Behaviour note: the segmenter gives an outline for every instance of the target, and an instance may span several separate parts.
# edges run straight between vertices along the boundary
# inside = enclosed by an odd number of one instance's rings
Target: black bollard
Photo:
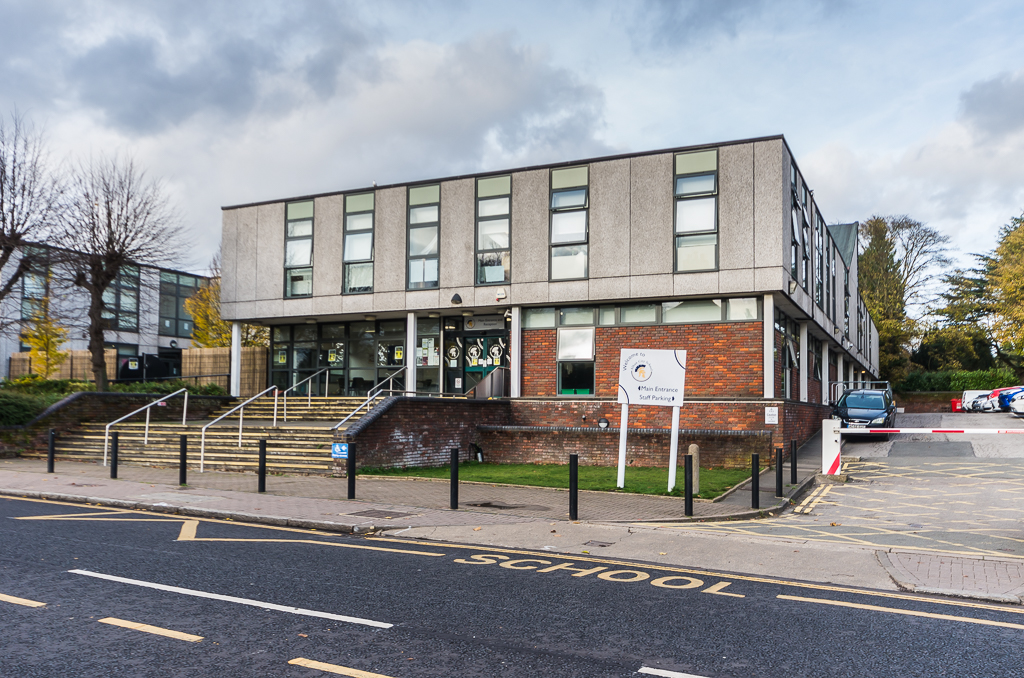
[[[259,442],[258,480],[258,493],[264,493],[266,490],[266,465],[267,443],[267,439],[261,439]]]
[[[784,497],[783,478],[783,447],[779,446],[776,450],[776,497]]]
[[[569,457],[569,514],[570,520],[578,520],[578,455],[572,453]]]
[[[112,435],[110,465],[110,479],[117,479],[119,443],[119,433],[115,431]]]
[[[187,484],[187,436],[183,433],[180,437],[179,458],[179,485],[183,486]]]
[[[689,454],[684,456],[684,516],[693,516],[693,456]]]
[[[55,459],[55,448],[56,430],[51,428],[49,431],[47,465],[47,473],[52,474],[54,473]]]
[[[797,444],[796,440],[792,440],[791,443],[790,459],[791,473],[791,484],[796,485],[798,481],[797,474]]]
[[[451,448],[450,453],[450,509],[457,510],[459,502],[459,490],[458,486],[459,478],[459,452],[457,448]]]
[[[356,497],[356,462],[354,456],[355,445],[351,441],[348,445],[348,456],[346,460],[347,488],[347,498],[353,501]]]
[[[752,453],[752,460],[751,493],[751,509],[759,509],[759,453]]]

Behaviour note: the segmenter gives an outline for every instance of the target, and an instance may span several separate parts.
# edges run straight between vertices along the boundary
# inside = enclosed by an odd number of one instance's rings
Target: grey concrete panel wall
[[[504,307],[509,305],[509,286],[493,286],[475,287],[472,302],[474,306],[495,306],[499,305]],[[498,300],[496,296],[500,289],[505,292],[506,297]]]
[[[590,279],[626,275],[629,269],[630,217],[630,159],[590,164],[589,253],[589,275]]]
[[[257,220],[258,207],[249,207],[237,210],[237,222],[235,254],[235,301],[248,301],[256,299],[257,271]]]
[[[374,293],[405,291],[406,283],[405,269],[406,265],[407,196],[405,186],[387,189],[377,190],[375,198]]]
[[[549,237],[549,174],[546,169],[514,173],[512,179],[511,267],[513,281],[524,282],[548,281]]]
[[[439,306],[442,308],[458,309],[471,307],[475,298],[475,293],[476,287],[462,287],[448,288],[442,291],[439,301]],[[451,300],[457,293],[462,300],[462,304],[452,304]]]
[[[513,282],[511,286],[511,291],[509,303],[513,305],[525,305],[546,303],[548,300],[548,283],[544,282],[523,283]]]
[[[675,296],[698,295],[711,295],[719,293],[719,274],[716,270],[709,272],[701,272],[677,274],[673,275],[673,292]]]
[[[256,299],[282,298],[284,293],[284,235],[285,207],[284,202],[258,206],[257,210],[256,281]]]
[[[442,288],[475,285],[475,179],[464,179],[441,183],[440,246],[440,260],[439,283]]]
[[[221,303],[229,303],[236,300],[237,271],[237,253],[236,248],[237,242],[239,210],[227,210],[222,212],[221,266]]]
[[[754,263],[755,267],[785,266],[789,243],[784,237],[787,232],[789,217],[788,160],[782,139],[753,143],[754,187]]]
[[[721,271],[719,278],[719,291],[724,294],[738,292],[748,292],[754,289],[754,279],[755,277],[753,268],[742,268],[728,271]]]
[[[343,272],[342,257],[344,213],[344,198],[340,194],[315,199],[314,212],[313,295],[318,296],[333,296],[340,295],[343,282]]]
[[[670,296],[674,295],[674,285],[673,274],[669,273],[665,273],[657,275],[634,276],[630,278],[630,296],[635,298],[638,297],[647,297]]]
[[[671,273],[673,266],[673,153],[631,158],[630,236],[629,269],[619,274],[638,275]]]
[[[374,311],[374,295],[370,294],[360,294],[356,295],[342,295],[342,309],[344,313],[362,313]]]
[[[591,279],[589,287],[589,299],[595,301],[622,299],[630,298],[630,277],[624,276],[599,278]]]
[[[409,310],[420,309],[434,309],[439,307],[440,301],[440,290],[418,290],[406,292],[404,307]]]
[[[720,147],[719,155],[719,269],[723,271],[734,269],[751,269],[754,265],[754,186],[753,143]]]
[[[589,280],[574,280],[572,281],[561,281],[549,283],[548,290],[548,297],[550,302],[568,302],[587,301],[589,298]]]

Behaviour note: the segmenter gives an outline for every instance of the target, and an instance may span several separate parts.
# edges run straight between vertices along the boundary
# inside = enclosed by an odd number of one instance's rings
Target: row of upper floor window
[[[715,149],[675,154],[672,193],[675,206],[673,216],[674,270],[678,272],[709,271],[718,269],[718,153]],[[549,239],[547,250],[550,281],[587,279],[589,275],[590,210],[590,179],[589,165],[552,169],[549,173]],[[511,283],[512,175],[477,178],[475,208],[475,285],[495,285]],[[407,186],[406,243],[406,289],[411,290],[438,288],[440,276],[441,200],[440,184]],[[375,197],[373,193],[345,195],[342,254],[343,278],[341,294],[373,293],[375,250]],[[288,202],[285,208],[284,297],[311,297],[313,276],[314,201]]]

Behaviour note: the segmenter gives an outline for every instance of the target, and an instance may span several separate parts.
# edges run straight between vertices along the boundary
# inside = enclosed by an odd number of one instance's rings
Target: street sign
[[[618,403],[625,405],[644,405],[677,407],[683,404],[686,363],[686,350],[621,349],[618,389]]]
[[[331,454],[333,459],[348,459],[349,443],[332,443]]]

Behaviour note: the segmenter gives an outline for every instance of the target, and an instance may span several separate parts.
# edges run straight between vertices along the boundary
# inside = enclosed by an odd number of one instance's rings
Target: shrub
[[[994,368],[989,370],[967,371],[958,371],[952,373],[950,381],[951,390],[957,391],[968,390],[988,390],[1017,385],[1018,381],[1015,375],[1011,370]]]
[[[44,411],[47,407],[63,398],[61,394],[35,395],[10,391],[0,390],[0,426],[19,426],[27,423]]]

